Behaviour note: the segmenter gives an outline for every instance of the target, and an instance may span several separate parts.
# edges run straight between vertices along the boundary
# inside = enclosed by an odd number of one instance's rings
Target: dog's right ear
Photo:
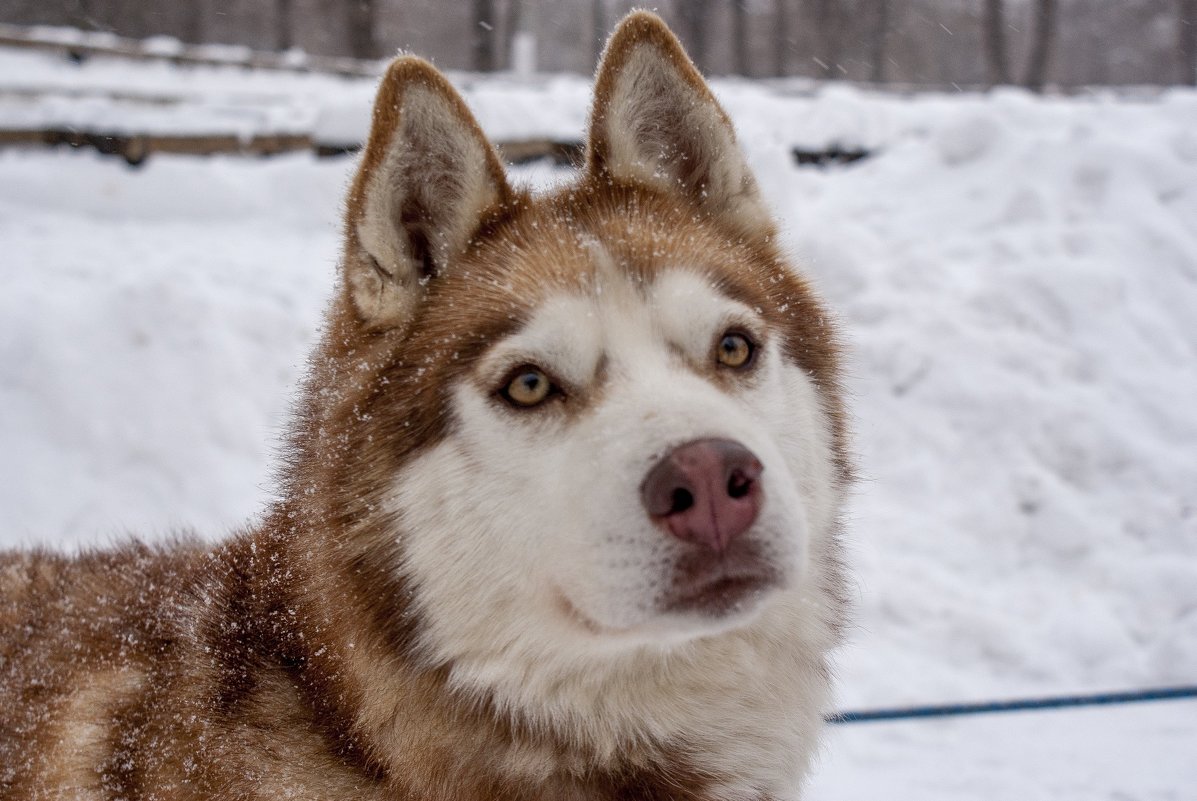
[[[344,259],[345,282],[357,314],[368,327],[379,329],[403,326],[411,317],[429,281],[453,267],[455,259],[466,249],[487,213],[511,201],[512,195],[500,160],[458,93],[434,67],[419,58],[403,56],[391,63],[377,93],[367,145],[349,195]]]

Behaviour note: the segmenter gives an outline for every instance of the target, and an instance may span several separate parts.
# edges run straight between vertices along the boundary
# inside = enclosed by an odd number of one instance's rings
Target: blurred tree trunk
[[[375,59],[379,53],[375,36],[376,8],[375,0],[351,0],[346,5],[350,52],[353,57],[361,59]]]
[[[293,0],[275,0],[276,21],[276,48],[280,51],[289,50],[293,45]],[[192,0],[192,5],[198,7],[199,3]]]
[[[494,0],[473,0],[471,17],[472,35],[472,68],[478,71],[493,71],[497,67],[495,26],[496,10]]]
[[[887,45],[890,11],[890,5],[889,0],[875,0],[875,15],[871,56],[870,80],[875,83],[882,83],[885,79],[885,61],[887,57],[886,46]]]
[[[814,0],[810,5],[811,27],[815,35],[816,47],[816,62],[825,72],[827,78],[837,78],[843,76],[842,57],[843,39],[841,25],[841,3],[836,0]]]
[[[1010,78],[1007,55],[1006,33],[1003,0],[985,0],[984,29],[985,52],[988,83],[992,86],[1010,83]]]
[[[787,74],[788,54],[788,15],[787,0],[774,0],[774,57],[773,72],[776,76],[781,77]]]
[[[72,7],[75,12],[68,15],[69,24],[84,30],[91,30],[100,28],[96,22],[93,9],[91,7],[91,0],[76,0]]]
[[[751,74],[748,37],[747,0],[732,0],[732,17],[734,60],[734,74],[747,77]]]
[[[708,71],[707,45],[709,28],[708,21],[710,0],[680,0],[677,7],[683,41],[693,61],[704,72]]]
[[[146,4],[135,0],[118,0],[117,2],[101,4],[97,3],[93,4],[97,11],[103,10],[111,25],[112,29],[122,35],[134,38],[144,38],[160,32],[153,26],[154,10]]]
[[[605,44],[607,32],[607,25],[604,0],[591,0],[592,43],[593,59],[596,64],[601,56]]]
[[[1024,85],[1035,92],[1041,92],[1045,86],[1052,49],[1055,39],[1056,15],[1056,0],[1035,0],[1035,37],[1032,42],[1026,78]]]
[[[1185,85],[1197,86],[1197,0],[1179,0],[1178,56],[1181,73],[1180,82]]]
[[[203,43],[205,37],[203,12],[205,4],[197,0],[184,4],[181,25],[181,33],[180,38],[185,42],[198,44]]]

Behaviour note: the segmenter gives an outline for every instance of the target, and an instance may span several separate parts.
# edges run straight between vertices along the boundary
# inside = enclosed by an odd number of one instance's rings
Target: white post
[[[512,65],[514,74],[520,78],[529,78],[536,72],[537,48],[537,42],[534,34],[525,30],[520,30],[514,35],[512,45]]]
[[[510,0],[521,4],[518,28],[512,37],[511,50],[511,69],[516,77],[524,79],[532,78],[537,69],[537,39],[536,32],[538,13],[536,0]]]

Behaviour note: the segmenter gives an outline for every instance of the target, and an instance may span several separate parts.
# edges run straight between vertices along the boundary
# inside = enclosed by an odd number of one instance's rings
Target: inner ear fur
[[[724,218],[747,233],[768,234],[773,224],[735,137],[734,127],[681,45],[662,20],[651,12],[639,11],[628,15],[615,30],[605,49],[597,74],[587,153],[587,170],[592,178],[636,182],[685,195],[705,211]]]
[[[368,142],[349,195],[344,266],[346,287],[361,318],[373,327],[398,327],[410,318],[429,280],[448,269],[467,246],[484,218],[494,209],[511,203],[512,194],[499,158],[458,93],[433,66],[419,58],[402,55],[390,64],[376,96]]]

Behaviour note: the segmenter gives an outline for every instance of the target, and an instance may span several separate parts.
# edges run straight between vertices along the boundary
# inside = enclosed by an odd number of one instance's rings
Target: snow
[[[1027,801],[1179,801],[1190,798],[1197,771],[1192,759],[1196,703],[1178,706],[1150,705],[960,719],[879,724],[831,729],[807,801],[876,801],[880,799],[993,799]]]
[[[179,67],[159,62],[133,63],[114,57],[92,56],[81,66],[44,52],[0,48],[0,123],[9,128],[78,128],[109,133],[229,133],[245,137],[255,134],[312,133],[316,141],[338,144],[362,142],[368,128],[376,80],[323,74],[252,70],[236,65],[217,67]],[[522,79],[507,75],[483,78],[464,74],[453,75],[490,135],[496,139],[576,139],[583,128],[589,108],[589,82],[577,75],[537,75]]]
[[[841,701],[849,708],[1197,682],[1197,93],[1181,89],[1130,98],[1101,92],[1070,98],[1038,98],[1012,89],[985,95],[886,95],[839,87],[725,81],[714,84],[785,227],[786,242],[839,314],[848,340],[861,482],[851,507],[849,529],[857,598],[856,623],[839,665]],[[215,538],[254,517],[269,494],[271,456],[335,274],[340,205],[354,161],[293,155],[266,160],[156,156],[138,170],[88,152],[6,150],[0,158],[0,502],[3,545],[102,543],[128,532],[160,537],[183,525]],[[1183,798],[1196,782],[1197,703],[835,728],[810,792],[814,800],[884,797],[1008,799]],[[42,123],[237,131],[315,130],[331,142],[361,139],[373,90],[369,80],[91,60],[82,69],[41,54],[0,49],[0,128]],[[581,138],[590,88],[578,77],[452,76],[495,139]],[[789,150],[833,145],[867,148],[875,155],[852,166],[822,170],[794,166]],[[513,171],[539,186],[564,178],[563,171],[542,164]]]

